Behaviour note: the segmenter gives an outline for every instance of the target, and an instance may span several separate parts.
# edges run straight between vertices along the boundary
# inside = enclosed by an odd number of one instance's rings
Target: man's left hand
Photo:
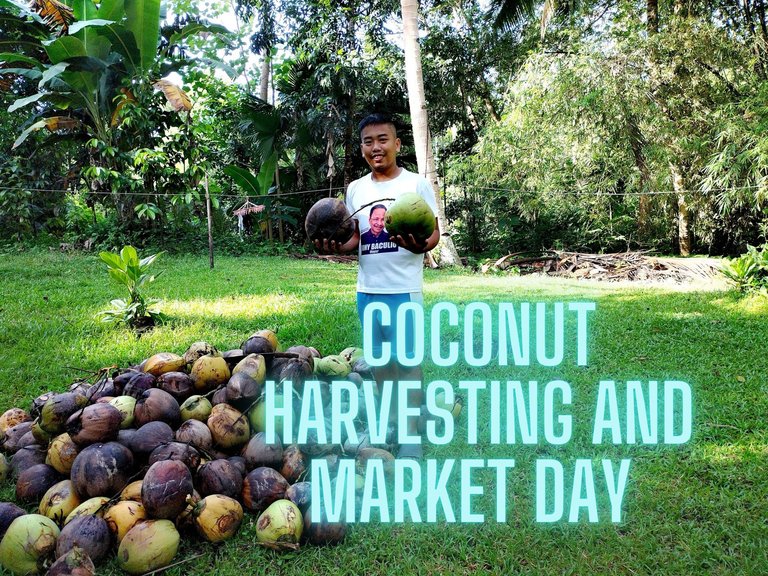
[[[416,254],[422,254],[427,252],[428,239],[417,239],[411,234],[407,235],[400,235],[392,236],[389,238],[401,247],[410,251]]]

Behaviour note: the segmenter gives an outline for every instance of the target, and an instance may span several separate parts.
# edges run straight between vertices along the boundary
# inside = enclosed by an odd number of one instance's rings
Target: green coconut
[[[387,210],[385,227],[391,236],[406,236],[411,233],[416,240],[425,240],[430,237],[435,228],[435,216],[432,210],[423,198],[418,194],[410,192],[402,195]]]
[[[180,536],[174,524],[170,520],[163,519],[159,520],[149,520],[137,523],[125,534],[118,548],[117,561],[121,569],[131,574],[142,574],[160,569],[171,563],[177,552],[180,540]]]
[[[300,509],[292,501],[285,499],[281,499],[272,503],[258,518],[256,532],[257,541],[269,547],[280,548],[292,548],[297,547],[303,531],[304,523]]]
[[[355,231],[354,221],[351,217],[343,201],[336,198],[323,198],[314,204],[308,212],[305,221],[305,229],[308,237],[313,241],[326,239],[344,243],[352,237]]]
[[[0,564],[7,570],[15,574],[34,574],[44,571],[45,564],[53,556],[60,531],[54,521],[47,517],[39,514],[27,514],[14,519],[0,543]]]
[[[334,377],[343,378],[347,376],[351,371],[351,366],[341,355],[330,355],[320,359],[316,359],[314,363],[314,370],[316,374],[326,375]]]

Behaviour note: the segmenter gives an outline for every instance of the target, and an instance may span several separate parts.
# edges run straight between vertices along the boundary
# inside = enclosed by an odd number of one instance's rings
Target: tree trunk
[[[678,215],[678,237],[680,256],[689,256],[692,248],[692,241],[689,210],[686,197],[686,186],[684,177],[680,168],[674,164],[670,164],[670,168],[673,180],[673,188],[678,197],[677,209]]]
[[[205,192],[206,204],[207,226],[208,235],[209,255],[209,265],[210,269],[214,269],[214,250],[212,230],[212,210],[209,186],[208,176],[206,173],[205,180]]]
[[[658,11],[658,0],[646,0],[647,27],[647,31],[649,36],[653,34],[658,33],[659,28]]]
[[[279,241],[282,245],[285,239],[283,219],[280,216],[278,219],[278,235]],[[280,181],[279,164],[275,169],[275,173],[274,180],[275,178],[276,193],[277,198],[279,201],[280,189]]]
[[[269,96],[269,81],[271,68],[270,64],[271,54],[265,49],[264,58],[261,64],[260,86],[259,98],[267,103]]]
[[[418,39],[418,0],[401,0],[401,5],[404,34],[404,44],[406,79],[410,111],[419,172],[427,178],[433,188],[438,209],[438,219],[442,233],[440,245],[440,265],[460,265],[460,258],[449,234],[447,234],[445,212],[443,202],[439,192],[436,169],[432,152],[428,127],[428,117],[424,89],[420,50]]]

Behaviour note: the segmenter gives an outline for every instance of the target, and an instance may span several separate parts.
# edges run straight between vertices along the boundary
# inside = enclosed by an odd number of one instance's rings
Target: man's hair
[[[373,113],[362,119],[358,125],[358,131],[361,136],[363,130],[370,125],[380,125],[384,124],[391,125],[396,137],[397,133],[396,125],[393,119],[390,115],[382,113]]]
[[[384,209],[386,212],[386,206],[383,204],[377,204],[373,206],[372,207],[369,213],[369,217],[372,216],[374,210],[379,209]]]

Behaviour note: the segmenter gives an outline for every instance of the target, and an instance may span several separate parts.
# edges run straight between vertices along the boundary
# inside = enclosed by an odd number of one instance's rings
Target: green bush
[[[747,252],[736,258],[732,259],[723,267],[722,272],[742,293],[760,293],[768,296],[768,243],[759,248],[748,246]]]

